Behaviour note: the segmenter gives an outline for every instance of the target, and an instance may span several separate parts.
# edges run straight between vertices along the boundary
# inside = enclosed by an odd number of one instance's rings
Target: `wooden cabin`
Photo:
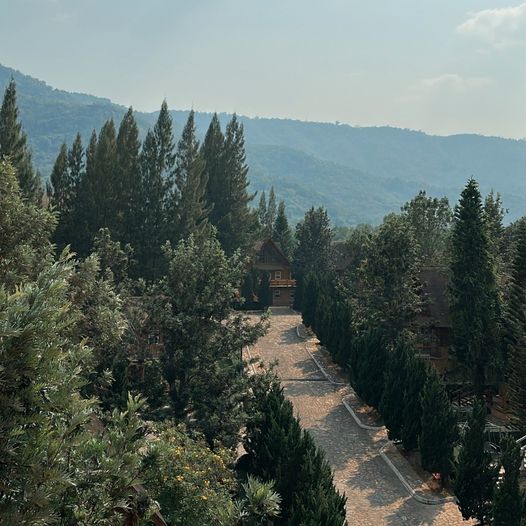
[[[422,310],[416,319],[417,347],[421,357],[431,362],[441,374],[449,369],[449,348],[451,344],[451,325],[447,295],[447,279],[445,273],[435,268],[424,268],[419,275],[423,305]]]
[[[252,269],[261,274],[267,272],[270,278],[271,306],[292,306],[294,299],[296,281],[292,279],[291,264],[281,249],[279,244],[270,239],[266,239],[257,243],[255,247],[255,253],[252,265]]]

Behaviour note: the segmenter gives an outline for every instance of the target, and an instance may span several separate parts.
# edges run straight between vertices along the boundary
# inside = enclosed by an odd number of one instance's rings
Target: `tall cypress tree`
[[[267,212],[267,208],[266,195],[264,190],[260,196],[257,213],[259,233],[260,238],[267,238],[266,223]]]
[[[379,405],[379,410],[382,415],[388,434],[389,439],[394,440],[398,440],[402,437],[404,421],[403,415],[404,405],[399,402],[403,400],[408,381],[408,375],[409,351],[407,342],[400,338],[389,352],[388,357],[383,394]]]
[[[422,467],[432,473],[440,472],[442,485],[446,482],[451,471],[453,449],[457,436],[457,430],[456,417],[453,411],[443,384],[435,370],[431,369],[426,381],[422,394],[422,409],[421,434],[419,440]]]
[[[282,200],[278,205],[277,215],[274,224],[274,239],[280,246],[286,257],[290,259],[292,255],[293,247],[293,237],[285,211],[285,204]]]
[[[39,177],[33,168],[31,158],[31,153],[27,144],[27,139],[26,135],[23,131],[19,118],[16,97],[16,84],[12,77],[5,91],[0,113],[0,159],[7,156],[15,169],[19,183],[23,196],[31,200],[36,203],[40,203],[42,196],[42,185]]]
[[[68,176],[69,169],[67,144],[63,143],[54,164],[49,183],[47,187],[47,193],[51,205],[61,213],[66,207],[68,202],[69,186]]]
[[[520,526],[522,511],[524,500],[524,493],[520,491],[519,481],[521,461],[521,454],[520,447],[511,436],[506,436],[501,444],[502,448],[501,464],[504,469],[504,475],[502,480],[497,487],[495,491],[493,505],[493,526]]]
[[[483,401],[476,400],[472,413],[469,417],[467,427],[461,441],[461,448],[458,460],[455,483],[455,493],[462,516],[466,520],[473,518],[478,520],[481,525],[486,523],[491,516],[492,504],[492,498],[497,477],[498,469],[491,465],[491,455],[485,451],[485,441],[484,434],[486,419],[486,407]]]
[[[196,138],[196,134],[193,109],[189,115],[177,148],[174,173],[175,187],[172,193],[171,211],[173,219],[171,230],[171,239],[175,242],[193,235],[198,237],[204,235],[209,231],[208,214],[210,210],[206,202],[206,192],[207,184],[204,160],[199,150],[199,143]]]
[[[452,252],[450,294],[451,299],[450,308],[453,328],[454,348],[460,362],[468,368],[472,375],[476,395],[482,397],[485,386],[487,368],[492,363],[498,340],[499,301],[496,287],[494,270],[489,251],[489,245],[478,184],[471,178],[461,195],[460,201],[455,211],[455,218],[452,236]]]
[[[407,368],[406,387],[403,400],[403,424],[401,437],[403,446],[408,452],[418,447],[418,440],[421,433],[422,407],[422,393],[427,377],[427,368],[425,362],[420,358],[412,354],[408,361]]]

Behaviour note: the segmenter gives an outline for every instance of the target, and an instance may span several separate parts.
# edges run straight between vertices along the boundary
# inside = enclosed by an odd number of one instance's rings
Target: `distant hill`
[[[334,223],[341,225],[380,221],[386,213],[396,210],[422,187],[434,196],[447,195],[454,203],[462,187],[470,176],[476,177],[485,193],[492,188],[501,193],[509,211],[508,220],[512,220],[526,213],[526,141],[474,135],[432,136],[419,132],[387,127],[356,127],[326,123],[306,122],[296,120],[241,117],[245,130],[252,190],[268,190],[273,183],[279,197],[286,200],[291,220],[298,220],[310,205],[325,205]],[[41,81],[0,65],[0,89],[2,93],[12,75],[16,80],[22,121],[33,149],[35,163],[44,177],[48,176],[62,142],[71,143],[77,131],[81,133],[86,144],[93,129],[99,129],[106,119],[113,117],[117,123],[127,109],[104,98],[54,89]],[[156,113],[137,112],[136,117],[142,135],[155,122]],[[173,110],[174,134],[179,135],[188,112]],[[210,113],[196,113],[198,134],[203,135],[211,118]],[[225,124],[231,115],[220,114],[221,123]]]

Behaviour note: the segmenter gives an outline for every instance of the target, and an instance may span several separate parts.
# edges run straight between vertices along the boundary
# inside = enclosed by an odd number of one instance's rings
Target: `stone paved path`
[[[335,485],[347,495],[347,512],[349,526],[415,526],[419,525],[454,526],[467,524],[461,517],[456,504],[430,505],[421,504],[409,496],[406,490],[381,458],[378,451],[385,439],[385,431],[372,432],[359,428],[341,402],[342,396],[348,392],[346,386],[335,386],[326,381],[306,351],[303,342],[296,334],[296,326],[301,321],[299,316],[287,309],[273,311],[269,333],[251,349],[251,354],[267,363],[278,360],[277,372],[282,381],[287,397],[291,400],[304,428],[310,431],[319,446],[323,448],[334,470]]]

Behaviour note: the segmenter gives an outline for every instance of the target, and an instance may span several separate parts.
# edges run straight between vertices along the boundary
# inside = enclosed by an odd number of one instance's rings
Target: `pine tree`
[[[63,144],[56,160],[47,190],[50,202],[59,215],[57,228],[53,237],[59,252],[68,244],[76,245],[78,237],[78,226],[75,221],[75,207],[79,206],[78,199],[79,185],[83,176],[84,154],[80,135],[78,133],[70,150]]]
[[[385,374],[385,380],[383,392],[379,406],[379,410],[382,416],[388,432],[388,436],[390,440],[400,440],[402,436],[404,421],[403,415],[404,405],[399,402],[404,399],[405,392],[408,382],[408,367],[410,350],[406,341],[400,339],[395,344],[388,354],[387,367]]]
[[[205,164],[205,170],[207,181],[206,197],[208,206],[210,209],[209,222],[219,230],[224,217],[228,215],[228,195],[229,189],[224,187],[227,183],[224,162],[224,146],[225,140],[217,114],[214,113],[202,145],[201,151]]]
[[[455,482],[455,494],[458,500],[459,508],[465,521],[471,518],[477,519],[481,525],[487,522],[491,518],[492,499],[498,471],[496,467],[491,465],[491,455],[485,451],[485,439],[484,434],[486,419],[486,407],[484,402],[476,400],[471,414],[468,419],[467,426],[461,441],[461,447],[458,459]]]
[[[453,328],[454,348],[459,361],[467,367],[472,375],[475,392],[478,397],[482,397],[485,388],[486,370],[494,359],[494,350],[497,346],[498,338],[499,301],[496,288],[495,275],[489,251],[489,247],[480,194],[477,183],[472,178],[462,192],[460,201],[455,211],[455,218],[452,237],[452,255],[450,293],[451,299],[450,308]]]
[[[173,221],[171,228],[171,241],[175,243],[192,235],[199,237],[205,235],[209,232],[208,214],[210,210],[207,206],[206,199],[206,183],[205,162],[199,150],[199,143],[196,138],[196,134],[193,110],[189,115],[176,151],[174,175],[175,187],[172,193],[171,210]]]
[[[233,254],[235,250],[239,249],[246,254],[252,247],[255,239],[257,222],[256,214],[251,210],[250,205],[256,194],[249,193],[248,167],[246,160],[244,130],[235,113],[226,128],[223,156],[225,179],[224,187],[227,194],[225,210],[226,214],[217,226],[218,232],[218,238],[227,255]]]
[[[421,432],[422,410],[422,393],[427,377],[427,368],[425,362],[420,358],[412,354],[408,361],[407,368],[406,387],[403,399],[403,413],[402,442],[404,448],[408,451],[415,450],[418,446],[418,442]]]
[[[277,211],[276,198],[275,193],[273,185],[270,190],[268,203],[266,212],[265,225],[266,223],[267,237],[273,239],[274,237],[274,228],[277,215]]]
[[[257,213],[259,233],[260,237],[264,239],[268,238],[266,226],[267,209],[266,196],[265,191],[263,191],[260,196]]]
[[[521,462],[521,452],[519,446],[511,436],[505,436],[501,444],[502,450],[501,463],[504,470],[504,474],[502,479],[497,486],[495,492],[493,502],[493,526],[521,526],[522,504],[524,501],[524,494],[520,491],[519,481]]]
[[[432,473],[440,473],[442,486],[446,482],[451,471],[453,448],[457,438],[457,426],[456,419],[443,384],[435,370],[431,369],[422,392],[422,411],[421,434],[419,440],[422,467]]]
[[[273,230],[274,234],[273,238],[280,246],[283,252],[288,259],[291,258],[293,250],[293,237],[285,211],[285,204],[282,200],[279,204]]]
[[[129,107],[120,124],[116,140],[116,166],[117,170],[116,181],[116,230],[112,233],[116,239],[124,243],[136,243],[138,235],[137,231],[139,227],[137,223],[141,218],[137,213],[138,211],[141,189],[139,156],[140,146],[138,127],[133,114],[133,108]]]
[[[19,121],[18,110],[16,98],[16,84],[12,77],[5,91],[0,113],[0,160],[5,157],[9,158],[10,162],[14,168],[19,182],[19,186],[24,197],[29,199],[39,205],[42,198],[42,185],[39,176],[35,172],[32,165],[31,154],[27,144],[27,138]]]

